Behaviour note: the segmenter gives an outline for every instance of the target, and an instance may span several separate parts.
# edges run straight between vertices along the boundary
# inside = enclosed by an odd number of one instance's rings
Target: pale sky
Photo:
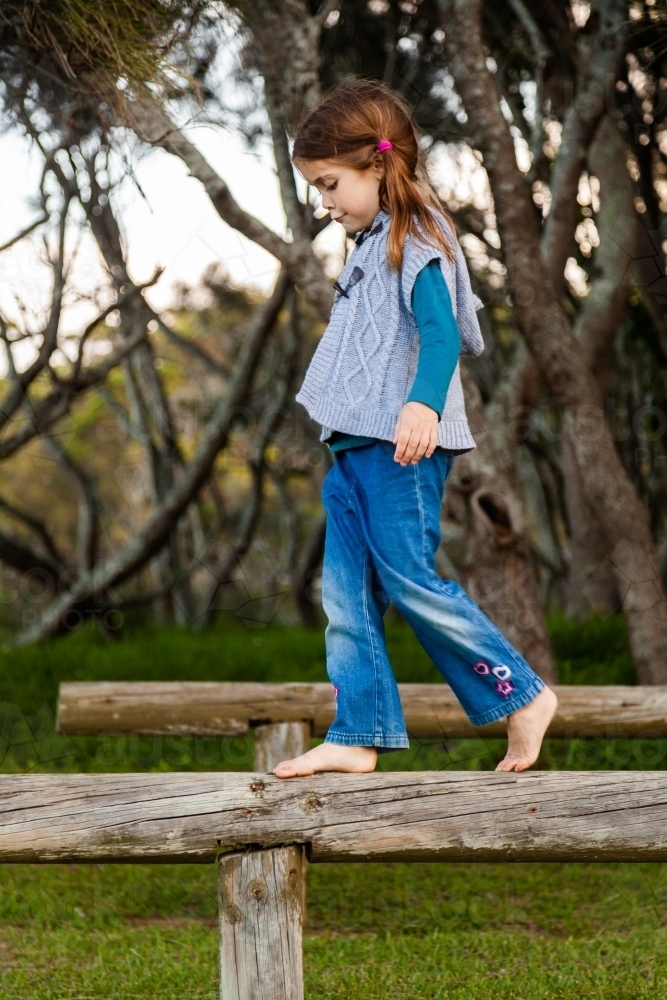
[[[146,281],[158,266],[166,268],[159,282],[147,295],[155,308],[162,310],[172,305],[175,282],[196,285],[208,264],[223,260],[233,282],[270,292],[278,265],[273,257],[226,225],[213,208],[201,184],[188,176],[185,165],[178,158],[161,150],[135,151],[131,163],[145,199],[130,178],[124,179],[112,197],[127,239],[129,268],[134,281]],[[241,139],[218,127],[197,126],[187,129],[189,136],[225,180],[240,205],[282,236],[286,228],[271,151],[267,149],[259,154],[247,151]],[[0,246],[39,214],[30,202],[38,188],[42,164],[42,155],[14,130],[0,136]],[[0,255],[0,302],[6,315],[14,319],[18,312],[13,300],[15,293],[35,307],[49,284],[47,271],[40,263],[40,236],[28,237]],[[80,288],[88,286],[98,267],[97,251],[90,240],[78,249],[74,273]],[[334,226],[319,239],[324,248],[341,257],[343,248],[343,231]],[[66,328],[74,333],[80,313],[71,306]]]
[[[160,150],[152,150],[119,132],[113,137],[119,148],[115,162],[116,180],[126,174],[121,157],[131,165],[145,199],[129,176],[113,189],[112,202],[127,241],[129,271],[134,282],[148,281],[158,266],[165,269],[160,281],[146,295],[153,307],[162,312],[172,304],[174,284],[197,285],[206,266],[222,259],[233,282],[270,292],[278,263],[269,255],[222,223],[199,183],[188,176],[183,162]],[[260,155],[249,152],[241,138],[222,128],[201,126],[183,129],[227,183],[240,204],[282,235],[285,223],[278,192],[271,151],[265,143]],[[0,137],[0,246],[38,214],[29,203],[38,187],[43,157],[13,128]],[[0,256],[0,309],[13,320],[17,317],[16,297],[43,309],[48,301],[49,271],[38,263],[40,237],[30,238]],[[226,19],[219,22],[220,42],[211,73],[229,106],[241,105],[244,96],[236,84],[239,37],[234,23]],[[101,283],[100,257],[93,240],[87,236],[73,258],[72,285],[88,293]],[[95,307],[68,301],[63,326],[67,333],[74,334],[97,313]],[[74,225],[69,255],[74,249]]]

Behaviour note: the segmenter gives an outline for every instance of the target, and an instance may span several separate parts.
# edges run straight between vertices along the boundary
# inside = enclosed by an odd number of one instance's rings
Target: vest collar
[[[381,209],[369,226],[359,232],[354,239],[355,244],[359,246],[369,237],[374,236],[380,233],[388,223],[390,216],[386,210]]]

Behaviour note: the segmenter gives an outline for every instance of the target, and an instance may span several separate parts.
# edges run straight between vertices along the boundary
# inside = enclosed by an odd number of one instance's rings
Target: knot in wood
[[[323,804],[321,800],[313,793],[309,793],[301,802],[301,807],[304,812],[308,812],[317,811],[322,808]]]
[[[257,902],[265,903],[268,898],[268,888],[265,882],[260,879],[255,879],[248,884],[248,894]]]
[[[291,868],[288,874],[288,879],[287,879],[289,887],[293,890],[297,888],[299,880],[297,869]]]
[[[242,914],[240,909],[235,903],[228,903],[224,909],[224,914],[226,922],[233,924],[239,923],[242,919]]]
[[[250,783],[250,789],[254,792],[259,792],[264,791],[266,786],[264,782],[260,780]]]

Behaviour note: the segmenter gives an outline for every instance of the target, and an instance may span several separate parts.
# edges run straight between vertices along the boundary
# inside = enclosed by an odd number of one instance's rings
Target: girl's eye
[[[336,181],[331,184],[332,185],[326,186],[326,190],[330,192],[336,190],[338,181]]]

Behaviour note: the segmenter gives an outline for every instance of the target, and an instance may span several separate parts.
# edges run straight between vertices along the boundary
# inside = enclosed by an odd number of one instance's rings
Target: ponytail
[[[455,252],[433,209],[449,220],[452,234],[456,231],[428,180],[419,143],[419,133],[409,107],[400,94],[378,82],[359,80],[336,87],[302,122],[297,132],[292,155],[293,161],[333,160],[360,170],[368,169],[381,155],[383,171],[379,189],[380,205],[392,215],[388,239],[388,257],[392,266],[400,271],[405,240],[410,237],[441,249],[449,261],[455,261]]]

